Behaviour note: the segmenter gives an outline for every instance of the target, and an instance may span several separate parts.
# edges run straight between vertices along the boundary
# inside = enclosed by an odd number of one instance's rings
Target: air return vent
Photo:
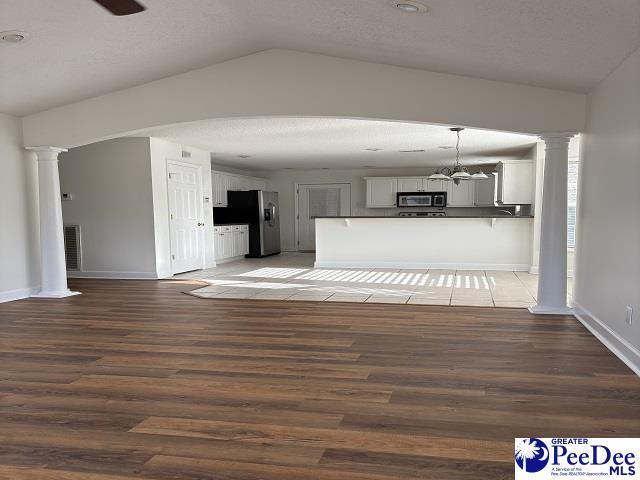
[[[67,271],[81,271],[81,248],[80,225],[64,225],[64,239],[65,251],[66,267]]]

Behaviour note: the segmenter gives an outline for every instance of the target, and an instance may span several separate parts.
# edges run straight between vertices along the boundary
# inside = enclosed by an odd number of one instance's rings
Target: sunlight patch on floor
[[[511,307],[524,308],[535,303],[537,292],[537,276],[524,272],[502,271],[461,271],[438,269],[407,270],[384,268],[379,269],[367,268],[313,268],[313,254],[283,254],[260,259],[247,259],[221,265],[215,268],[179,275],[174,279],[200,280],[210,285],[189,293],[205,298],[225,298],[326,301],[331,302],[404,303],[428,305],[454,305]]]

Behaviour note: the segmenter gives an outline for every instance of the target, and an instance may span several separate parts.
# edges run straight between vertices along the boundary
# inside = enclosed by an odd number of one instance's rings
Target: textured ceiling
[[[385,0],[140,0],[149,7],[146,12],[128,17],[114,17],[90,0],[0,0],[0,30],[22,29],[32,34],[29,41],[18,45],[0,44],[0,112],[22,115],[146,82],[270,48],[292,49],[444,72],[582,92],[595,85],[640,45],[640,0],[424,0],[430,11],[425,14],[408,14],[395,9]]]
[[[438,148],[455,146],[455,135],[445,126],[395,122],[328,118],[258,118],[254,119],[231,119],[196,122],[146,131],[143,135],[159,137],[178,143],[198,147],[213,152],[214,161],[228,165],[253,169],[308,168],[360,168],[365,166],[380,167],[415,167],[451,165],[455,158],[455,150]],[[521,158],[536,142],[536,137],[509,133],[471,129],[466,129],[461,134],[461,149],[463,164],[494,163],[501,158]],[[419,150],[426,152],[402,153],[399,150]],[[382,150],[371,152],[365,148],[378,148]],[[251,155],[243,159],[238,155]]]

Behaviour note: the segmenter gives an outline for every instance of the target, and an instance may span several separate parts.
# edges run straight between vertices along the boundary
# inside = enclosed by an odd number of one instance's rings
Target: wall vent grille
[[[183,150],[182,153],[182,158],[191,158],[191,152]]]
[[[64,239],[65,253],[66,267],[67,271],[81,271],[81,246],[80,225],[64,225]]]

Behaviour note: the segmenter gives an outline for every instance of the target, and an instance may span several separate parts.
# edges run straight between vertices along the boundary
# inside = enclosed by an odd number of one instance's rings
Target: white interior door
[[[202,198],[200,172],[199,168],[169,161],[167,162],[170,229],[171,255],[172,274],[199,269],[203,267],[203,242],[202,233],[204,224],[200,199]]]
[[[298,216],[297,220],[298,230],[298,250],[303,251],[315,251],[315,218],[326,216],[347,216],[351,214],[351,184],[302,184],[298,186],[298,197],[297,201],[298,209]]]

